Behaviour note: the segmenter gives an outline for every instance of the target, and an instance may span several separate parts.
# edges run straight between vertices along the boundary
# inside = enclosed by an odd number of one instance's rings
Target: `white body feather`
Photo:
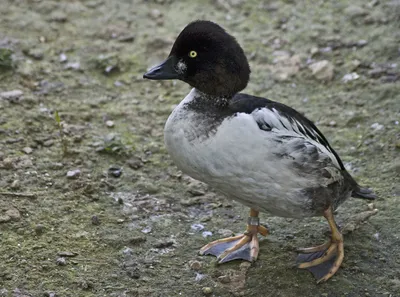
[[[327,169],[336,177],[340,167],[336,158],[330,150],[318,142],[299,133],[298,129],[285,118],[280,116],[278,111],[265,108],[259,109],[250,114],[238,113],[234,116],[225,118],[211,137],[193,137],[200,128],[201,123],[198,113],[185,107],[196,95],[197,90],[193,89],[175,109],[170,116],[165,126],[165,143],[168,151],[177,166],[185,173],[210,185],[218,191],[224,193],[229,197],[257,210],[268,212],[274,215],[286,217],[302,217],[315,215],[311,209],[312,200],[301,190],[313,187],[317,187],[330,181],[325,181],[312,173],[298,174],[293,168],[293,158],[302,157],[297,155],[295,150],[291,153],[291,158],[277,158],[276,156],[291,149],[301,142],[318,148],[319,158],[326,161],[329,157],[332,166]],[[270,132],[262,131],[255,120],[260,119],[274,127]],[[280,139],[281,145],[277,144],[276,138]],[[295,136],[281,138],[282,135]]]

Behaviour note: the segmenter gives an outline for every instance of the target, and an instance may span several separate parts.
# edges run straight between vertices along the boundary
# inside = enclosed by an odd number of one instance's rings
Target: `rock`
[[[108,170],[108,174],[113,177],[117,178],[121,176],[123,171],[122,168],[116,165],[111,165],[113,166],[110,166]]]
[[[212,294],[213,292],[212,288],[210,287],[203,287],[202,290],[203,294],[207,296]]]
[[[71,179],[75,179],[79,177],[81,175],[81,171],[79,169],[75,169],[75,170],[68,171],[67,174],[67,178]]]
[[[0,98],[11,101],[15,101],[21,99],[19,98],[23,95],[23,91],[19,90],[13,90],[11,91],[1,92],[0,94]]]
[[[61,251],[57,253],[58,256],[63,257],[75,257],[79,254],[75,252],[63,251]]]
[[[59,56],[59,60],[61,63],[65,63],[68,59],[65,53],[61,53]]]
[[[95,215],[91,217],[91,221],[93,225],[100,225],[100,220],[98,216]]]
[[[43,49],[39,48],[31,48],[23,52],[25,53],[25,54],[37,60],[42,60],[44,56],[44,52]]]
[[[136,158],[131,158],[131,159],[127,161],[128,166],[131,168],[136,170],[144,166],[143,162],[140,160],[142,159]]]
[[[64,257],[60,257],[56,259],[56,264],[60,266],[64,266],[67,265],[67,261],[66,260]]]
[[[226,284],[231,282],[231,280],[229,276],[227,275],[221,275],[223,276],[219,276],[218,279],[221,283]]]
[[[128,35],[124,36],[120,36],[118,39],[119,42],[133,42],[135,40],[135,36],[133,35]]]
[[[343,76],[342,81],[342,82],[347,83],[347,82],[355,80],[359,78],[359,75],[355,72],[351,72],[353,73],[349,73]]]
[[[80,62],[71,62],[67,63],[64,67],[64,69],[69,70],[79,70],[80,68]]]
[[[106,120],[106,125],[109,129],[110,128],[114,127],[114,122],[112,120],[108,120],[107,122]]]
[[[375,131],[379,131],[383,129],[384,127],[384,126],[378,123],[373,123],[370,127]]]
[[[21,150],[26,154],[31,154],[33,151],[33,149],[29,147],[25,147]]]
[[[192,224],[191,227],[192,230],[196,231],[200,231],[204,229],[204,225],[196,223],[197,224]]]
[[[67,21],[67,15],[62,11],[53,11],[50,16],[50,21],[63,23]]]
[[[20,181],[18,180],[14,180],[10,186],[10,187],[12,190],[16,190],[20,188]]]
[[[165,248],[173,246],[175,242],[172,240],[168,239],[166,240],[161,240],[157,241],[154,245],[153,243],[153,247],[158,248]]]
[[[361,17],[367,15],[368,13],[365,9],[359,6],[352,5],[348,7],[344,10],[344,13],[348,16],[353,19]]]
[[[11,220],[17,221],[20,220],[21,216],[19,210],[13,207],[9,209],[5,212],[5,215],[11,218]]]
[[[208,231],[204,231],[203,233],[202,231],[202,235],[205,239],[206,238],[210,236],[212,236],[212,232]]]
[[[274,65],[270,68],[274,79],[277,81],[288,81],[292,77],[297,74],[300,70],[301,60],[299,55],[290,56],[290,53],[283,51],[276,51],[273,53],[274,59]]]
[[[43,234],[43,233],[45,229],[45,227],[41,224],[37,224],[34,230],[35,230],[36,235],[40,235]]]
[[[197,261],[198,260],[194,260],[189,262],[189,266],[192,270],[197,271],[201,269],[202,267],[202,266],[201,262]]]
[[[229,237],[233,235],[233,231],[232,231],[228,229],[220,229],[216,232],[219,234],[223,237],[226,238],[224,237]]]
[[[11,217],[10,217],[7,215],[0,215],[0,224],[2,223],[6,223],[10,221],[11,221]]]
[[[312,71],[312,75],[317,79],[323,81],[330,81],[333,79],[334,71],[334,67],[332,63],[327,60],[323,60],[310,64],[308,68]]]

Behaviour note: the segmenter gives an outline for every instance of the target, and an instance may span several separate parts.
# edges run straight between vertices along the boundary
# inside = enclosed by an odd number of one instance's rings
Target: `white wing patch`
[[[262,109],[255,110],[252,114],[257,123],[265,126],[269,126],[271,131],[283,136],[287,136],[300,137],[306,140],[315,146],[323,153],[329,157],[335,166],[339,169],[342,169],[335,155],[332,151],[331,148],[323,144],[323,140],[319,134],[312,128],[302,124],[297,120],[293,118],[289,118],[279,113],[279,111],[274,108],[270,109],[266,108],[260,108]]]

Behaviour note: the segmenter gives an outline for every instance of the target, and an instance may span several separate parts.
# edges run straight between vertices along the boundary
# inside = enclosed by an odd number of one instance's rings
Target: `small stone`
[[[359,78],[360,77],[356,72],[352,72],[352,73],[345,74],[342,79],[342,82],[347,83],[347,82],[355,80]]]
[[[118,38],[118,41],[121,42],[133,42],[135,40],[135,36],[133,35],[125,35],[127,36],[122,36]]]
[[[201,262],[200,262],[196,260],[192,260],[194,261],[190,261],[189,264],[190,268],[193,270],[197,271],[201,269],[202,267],[202,266]]]
[[[383,129],[384,127],[384,126],[378,123],[373,123],[371,126],[371,127],[374,131],[378,131]]]
[[[329,122],[329,126],[334,127],[337,125],[336,121],[333,120]]]
[[[61,251],[57,253],[58,256],[63,257],[74,257],[78,255],[78,253],[74,252],[65,251]]]
[[[64,69],[69,70],[79,70],[80,68],[80,62],[71,62],[67,63],[64,67]]]
[[[140,160],[142,159],[137,158],[133,158],[129,160],[128,159],[127,163],[129,167],[136,170],[144,166],[143,162]]]
[[[7,215],[0,215],[0,224],[2,223],[6,223],[10,221],[11,221],[11,217],[10,217]]]
[[[13,101],[17,100],[23,95],[23,91],[19,90],[14,90],[10,91],[2,92],[0,94],[0,98],[7,100]]]
[[[358,6],[352,5],[348,7],[344,10],[344,12],[345,14],[354,19],[360,17],[367,15],[369,13],[363,8]]]
[[[334,67],[332,63],[326,60],[322,60],[311,64],[309,65],[309,69],[311,70],[314,77],[319,80],[324,81],[330,81],[333,79],[334,71]]]
[[[161,240],[157,241],[154,245],[153,243],[153,247],[158,248],[165,248],[170,247],[174,245],[174,241],[170,240]]]
[[[203,294],[206,295],[210,295],[214,292],[213,291],[211,287],[203,287],[202,290]]]
[[[98,216],[95,215],[91,217],[91,221],[93,225],[100,225],[100,220]]]
[[[204,229],[204,225],[196,223],[197,224],[192,224],[191,227],[192,230],[197,231],[202,231]]]
[[[79,177],[81,175],[81,171],[78,169],[74,170],[72,170],[67,172],[67,178],[71,179],[75,179]]]
[[[14,190],[18,189],[20,186],[20,181],[18,180],[14,180],[10,186],[11,189]]]
[[[56,264],[60,266],[65,266],[67,263],[66,259],[64,257],[60,257],[56,259]]]
[[[16,221],[20,220],[21,216],[19,210],[13,207],[9,209],[5,212],[5,215],[10,217],[12,220]]]
[[[29,147],[25,147],[21,150],[26,154],[31,154],[33,151],[33,149]]]
[[[369,203],[368,205],[367,203],[368,210],[374,210],[375,208],[375,207],[374,203]]]
[[[42,60],[44,56],[44,51],[42,49],[38,48],[30,48],[32,49],[28,49],[25,53],[29,56],[37,60]]]
[[[223,237],[226,238],[224,237],[228,237],[232,236],[233,233],[234,232],[228,229],[220,229],[216,232],[219,234]]]
[[[212,236],[212,232],[208,231],[204,231],[203,233],[202,231],[202,235],[205,239],[206,238],[210,236]]]
[[[50,16],[50,19],[51,21],[63,23],[67,21],[67,15],[62,11],[53,11]]]
[[[36,235],[39,235],[43,234],[45,227],[41,224],[37,224],[35,227],[35,231]]]
[[[107,122],[106,120],[106,126],[110,128],[114,127],[114,122],[112,120],[108,120]]]
[[[113,177],[117,178],[121,176],[123,171],[121,167],[114,165],[112,165],[108,170],[108,174],[112,176]]]
[[[229,276],[227,275],[221,275],[223,276],[219,276],[218,279],[221,283],[226,284],[231,282],[231,280]]]
[[[59,56],[59,60],[61,63],[65,63],[68,59],[65,53],[61,53]]]

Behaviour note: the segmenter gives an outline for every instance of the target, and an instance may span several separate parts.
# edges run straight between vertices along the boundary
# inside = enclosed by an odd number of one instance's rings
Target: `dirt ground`
[[[282,296],[400,296],[400,31],[400,0],[290,1],[201,0],[197,1],[149,0],[92,1],[1,0],[0,8],[0,296]],[[260,241],[260,256],[255,264],[235,262],[217,266],[214,257],[198,257],[198,249],[209,241],[244,231],[248,209],[215,193],[205,185],[184,175],[174,166],[163,145],[163,126],[171,110],[190,90],[183,82],[156,82],[143,80],[142,75],[148,68],[166,57],[176,36],[187,23],[196,19],[209,19],[221,24],[240,41],[250,61],[253,76],[245,92],[289,104],[314,120],[340,155],[349,170],[361,184],[373,187],[380,198],[371,205],[368,201],[351,199],[338,209],[337,221],[346,231],[344,264],[335,277],[326,283],[317,285],[311,274],[295,268],[296,247],[306,247],[325,242],[329,228],[323,218],[292,220],[262,215],[261,220],[270,228],[271,234]],[[361,217],[374,207],[380,211],[362,223]]]

